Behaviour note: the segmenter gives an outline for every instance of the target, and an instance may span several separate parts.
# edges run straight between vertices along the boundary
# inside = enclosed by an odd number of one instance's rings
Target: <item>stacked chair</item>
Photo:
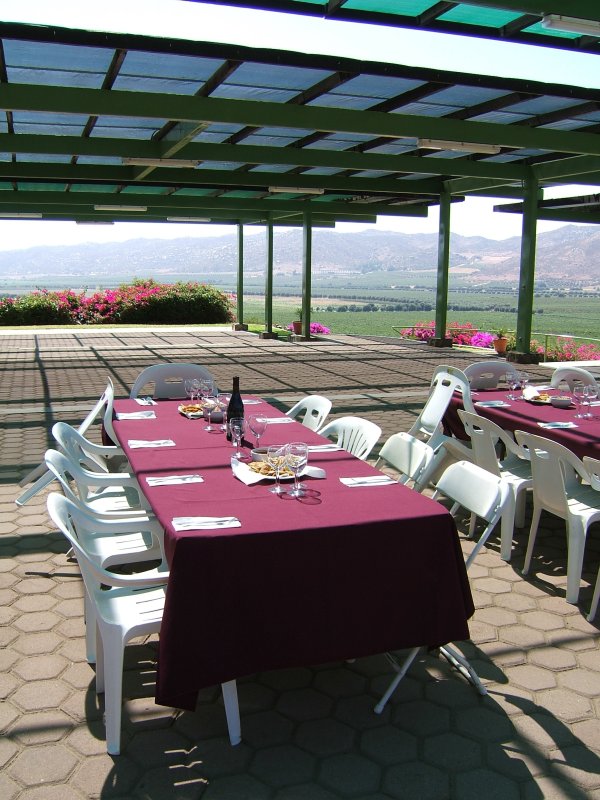
[[[299,421],[305,426],[314,431],[318,431],[323,425],[332,407],[332,403],[328,398],[318,395],[309,395],[299,401],[290,409],[286,413],[287,416],[293,419],[300,417]]]
[[[596,380],[594,376],[587,370],[580,367],[569,366],[567,367],[559,367],[554,370],[551,379],[551,388],[558,388],[562,383],[566,383],[570,391],[572,391],[575,383],[579,382],[585,385],[596,386]]]
[[[366,460],[380,437],[382,432],[380,427],[374,423],[361,417],[351,416],[343,416],[329,423],[319,430],[320,434],[326,437],[335,437],[337,445],[362,460]]]

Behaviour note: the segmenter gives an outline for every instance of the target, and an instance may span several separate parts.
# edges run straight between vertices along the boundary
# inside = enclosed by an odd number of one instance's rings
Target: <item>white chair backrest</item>
[[[596,386],[596,379],[590,372],[583,368],[579,367],[560,367],[554,370],[551,380],[551,386],[556,389],[563,382],[567,384],[571,392],[575,383],[580,382],[586,385]]]
[[[454,367],[442,365],[437,367],[433,374],[429,396],[417,419],[409,431],[412,436],[431,438],[439,428],[444,414],[452,398],[455,391],[459,391],[462,395],[463,406],[466,410],[474,412],[468,379],[462,371]]]
[[[518,377],[518,373],[513,365],[499,361],[482,361],[470,364],[464,369],[464,373],[469,380],[471,391],[475,391],[487,388],[492,389],[497,387],[499,382],[508,374]]]
[[[84,497],[87,496],[87,488],[84,483],[81,489],[71,470],[71,463],[65,454],[53,449],[48,449],[45,454],[45,462],[48,469],[59,482],[66,497],[75,503],[84,503]]]
[[[375,465],[378,468],[383,461],[401,474],[399,481],[404,484],[409,480],[417,478],[430,463],[434,455],[434,450],[426,443],[405,432],[400,432],[389,437],[380,450],[378,459]]]
[[[320,430],[322,436],[336,436],[338,446],[354,455],[362,460],[366,460],[381,435],[381,428],[373,422],[360,417],[346,416],[333,421]]]
[[[476,464],[497,476],[501,475],[499,460],[496,447],[500,441],[504,446],[507,454],[511,454],[528,461],[528,452],[523,450],[508,433],[495,423],[479,415],[459,409],[458,413],[471,442]]]
[[[583,463],[572,451],[555,441],[523,431],[516,431],[515,436],[519,444],[528,450],[531,463],[534,497],[538,497],[543,506],[548,510],[565,519],[568,512],[567,497],[580,486],[580,479],[589,482],[589,476]]]
[[[59,445],[70,458],[91,471],[108,472],[108,468],[106,462],[92,452],[91,448],[86,445],[90,444],[79,432],[67,423],[61,422],[56,422],[52,429],[52,433],[56,441]]]
[[[152,394],[155,399],[162,399],[185,398],[186,394],[184,387],[184,381],[189,378],[195,378],[199,380],[205,379],[215,381],[209,370],[202,366],[190,363],[166,363],[153,365],[144,369],[136,379],[130,393],[130,398],[137,398],[146,384],[154,382],[154,390]]]
[[[290,409],[286,412],[286,416],[294,418],[303,414],[302,424],[312,430],[317,431],[323,426],[324,422],[332,407],[332,403],[328,398],[318,395],[309,395],[299,401]]]
[[[583,456],[582,462],[589,476],[590,484],[595,490],[600,491],[600,460],[589,456]]]

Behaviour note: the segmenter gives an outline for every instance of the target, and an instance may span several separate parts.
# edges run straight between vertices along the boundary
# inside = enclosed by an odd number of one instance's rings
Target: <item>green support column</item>
[[[449,192],[444,191],[440,195],[438,246],[437,282],[436,297],[435,337],[428,342],[434,347],[452,347],[452,339],[446,338],[449,264],[450,246],[450,222],[451,196]]]
[[[312,271],[312,217],[308,210],[303,213],[303,252],[302,275],[302,332],[303,338],[310,339],[310,323]]]
[[[536,245],[538,198],[538,180],[532,176],[524,182],[524,191],[521,250],[518,305],[516,340],[515,352],[509,353],[510,360],[519,361],[525,363],[538,360],[535,355],[530,353],[534,291]]]
[[[274,240],[274,232],[272,220],[269,218],[267,223],[266,230],[267,259],[266,268],[265,293],[265,330],[260,334],[261,338],[275,338],[272,328],[273,324],[272,302],[273,300],[273,262]]]
[[[238,259],[237,282],[237,292],[236,313],[237,321],[233,326],[233,330],[247,330],[248,326],[244,322],[243,302],[244,294],[244,272],[243,268],[244,262],[244,236],[243,223],[238,223],[237,229],[238,239]]]

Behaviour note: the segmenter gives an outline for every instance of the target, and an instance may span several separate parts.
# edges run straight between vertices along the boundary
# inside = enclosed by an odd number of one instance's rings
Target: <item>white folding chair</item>
[[[57,479],[69,497],[78,499],[82,505],[98,515],[138,516],[142,513],[148,515],[150,508],[135,477],[128,473],[117,473],[89,470],[65,453],[50,449],[45,453],[45,462],[53,478]]]
[[[526,491],[532,488],[533,481],[527,452],[517,444],[510,434],[489,419],[463,410],[458,410],[459,416],[471,441],[475,464],[502,479],[509,489],[509,499],[506,511],[502,518],[501,543],[501,559],[510,562],[514,527],[522,528],[525,523],[525,511]],[[499,448],[503,451],[500,458],[498,452]]]
[[[518,373],[514,366],[503,361],[489,360],[471,363],[464,369],[464,373],[469,382],[471,391],[476,391],[482,389],[493,389],[497,387],[499,382],[508,374],[518,378]]]
[[[600,460],[586,455],[583,459],[583,463],[588,473],[590,480],[590,484],[593,489],[600,492]],[[599,569],[589,614],[587,620],[592,622],[595,617],[600,599],[600,567]]]
[[[542,509],[547,511],[565,520],[567,537],[567,582],[566,601],[575,605],[578,599],[587,531],[591,523],[600,519],[600,495],[590,484],[590,476],[582,461],[564,446],[547,438],[516,430],[515,436],[519,444],[529,450],[533,479],[533,515],[523,570],[523,574],[528,574]]]
[[[443,428],[443,417],[455,392],[461,393],[463,406],[468,411],[475,412],[472,401],[468,379],[462,371],[452,366],[440,365],[435,369],[430,386],[430,392],[423,408],[407,433],[428,443],[434,451],[434,457],[417,478],[415,488],[422,491],[428,484],[434,475],[440,471],[449,457],[460,460],[472,460],[472,454],[467,446],[454,437],[445,434]]]
[[[305,426],[314,431],[318,431],[323,425],[327,416],[332,408],[332,403],[328,398],[318,395],[309,395],[299,401],[290,409],[286,412],[286,416],[293,418],[301,416],[301,423]]]
[[[97,402],[77,429],[80,434],[84,435],[98,417],[102,416],[104,428],[108,436],[118,448],[118,443],[112,423],[114,396],[114,387],[110,376],[107,380],[107,386]],[[44,461],[18,482],[21,487],[33,482],[32,486],[20,495],[15,501],[18,506],[24,505],[34,496],[51,483],[54,478],[48,471]],[[121,455],[123,450],[118,449]]]
[[[163,615],[166,587],[169,575],[163,564],[157,569],[134,575],[118,575],[98,566],[86,548],[86,538],[81,535],[83,529],[96,523],[66,498],[53,492],[48,499],[48,511],[54,523],[68,540],[77,558],[90,604],[94,610],[94,624],[97,639],[96,692],[105,694],[105,714],[107,753],[114,755],[120,754],[120,739],[124,648],[132,638],[159,634]],[[236,680],[221,683],[231,745],[241,742],[241,733]]]
[[[551,387],[558,388],[562,382],[567,384],[571,392],[576,382],[584,383],[584,385],[597,386],[596,378],[586,369],[579,367],[570,367],[569,366],[556,368],[553,373],[551,380]]]
[[[136,399],[140,394],[142,389],[149,383],[154,383],[154,389],[152,396],[156,399],[186,398],[184,386],[185,379],[211,380],[214,384],[214,379],[209,370],[202,366],[191,363],[162,363],[147,367],[138,375],[130,392],[130,398]]]
[[[339,447],[349,452],[362,460],[366,460],[380,437],[382,432],[380,427],[374,423],[361,417],[345,416],[332,421],[323,427],[319,432],[324,437],[337,437],[336,442]]]
[[[442,494],[453,501],[452,514],[462,507],[482,518],[487,523],[475,546],[466,560],[467,570],[506,510],[509,496],[507,487],[498,477],[469,462],[461,461],[450,465],[444,472],[436,486],[436,495]],[[439,652],[472,684],[481,695],[487,694],[487,690],[466,658],[456,648],[446,644],[439,648]],[[397,673],[374,710],[380,713],[415,659],[424,648],[416,647],[411,649],[403,661],[399,662],[393,653],[386,653],[386,656]]]
[[[412,480],[416,483],[420,474],[427,468],[434,456],[434,451],[429,445],[405,432],[400,432],[389,437],[381,448],[375,467],[380,467],[385,463],[400,473],[399,482],[405,484]]]

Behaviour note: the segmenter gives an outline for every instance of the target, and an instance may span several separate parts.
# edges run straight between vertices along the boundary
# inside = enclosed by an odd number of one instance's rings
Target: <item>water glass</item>
[[[527,386],[529,379],[528,373],[522,371],[518,373],[519,384],[521,391],[520,399],[524,400],[525,398],[524,391]]]
[[[219,429],[223,432],[227,432],[227,411],[231,396],[229,393],[220,392],[217,397],[218,408],[222,411],[223,416],[222,423]]]
[[[241,451],[241,445],[246,426],[246,419],[237,417],[231,419],[229,422],[229,426],[231,431],[233,442],[236,452],[232,455],[239,460],[246,458],[245,454]]]
[[[573,398],[577,407],[577,411],[574,418],[580,419],[584,418],[584,414],[581,409],[583,402],[585,398],[585,385],[580,381],[574,381],[572,388],[572,392]]]
[[[285,490],[281,487],[280,478],[281,470],[287,466],[287,445],[275,445],[269,447],[267,450],[266,459],[268,464],[274,470],[276,480],[274,486],[270,487],[268,491],[277,495],[285,494]]]
[[[216,410],[217,406],[217,400],[214,395],[214,391],[211,390],[210,394],[206,395],[204,399],[204,406],[206,410],[207,414],[207,420],[208,424],[204,428],[205,431],[210,432],[217,430],[215,426],[212,425],[212,413]]]
[[[516,393],[520,387],[520,380],[518,374],[514,372],[510,372],[506,374],[506,381],[509,388],[509,391],[507,395],[508,399],[513,401],[517,399]]]
[[[294,442],[287,445],[287,463],[294,475],[294,485],[289,494],[294,497],[300,497],[304,496],[304,488],[298,482],[298,474],[306,467],[308,458],[308,446],[304,443],[298,442]]]
[[[248,423],[250,430],[256,438],[256,447],[259,447],[260,437],[265,433],[268,423],[268,419],[261,415],[250,415],[248,419]]]
[[[597,400],[598,396],[598,386],[594,384],[584,386],[585,398],[587,402],[588,406],[588,410],[584,416],[589,419],[595,418],[591,409],[591,405],[593,401]]]

